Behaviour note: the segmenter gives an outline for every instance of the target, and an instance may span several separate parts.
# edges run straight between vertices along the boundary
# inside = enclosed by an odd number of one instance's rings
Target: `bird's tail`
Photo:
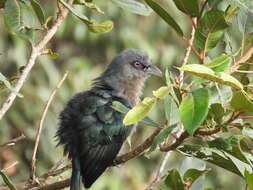
[[[71,183],[70,190],[80,190],[80,164],[78,159],[77,158],[73,158],[72,161],[72,170]]]

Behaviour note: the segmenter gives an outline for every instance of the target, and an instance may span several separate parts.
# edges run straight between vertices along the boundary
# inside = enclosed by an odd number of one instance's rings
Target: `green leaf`
[[[196,180],[207,172],[209,171],[207,170],[200,170],[192,168],[190,169],[185,172],[183,178],[185,183],[186,181],[187,185],[188,183],[193,184]]]
[[[223,106],[221,104],[217,103],[214,103],[216,104],[212,104],[210,107],[210,110],[213,116],[214,121],[219,124],[223,123],[222,122],[222,119],[224,115],[225,112]]]
[[[112,0],[113,3],[123,9],[133,13],[145,16],[149,16],[151,13],[151,12],[150,8],[139,2],[135,0]]]
[[[13,183],[12,182],[7,175],[6,176],[4,172],[0,170],[0,174],[3,180],[7,186],[10,190],[17,190],[17,189]]]
[[[84,5],[85,6],[93,10],[94,10],[99,13],[104,14],[104,13],[95,3],[87,2],[84,0],[76,0],[72,3],[75,4]]]
[[[171,170],[169,171],[167,176],[165,180],[165,185],[171,190],[184,190],[184,185],[181,177],[179,173],[176,169]]]
[[[170,89],[171,88],[167,86],[163,86],[161,87],[155,91],[153,91],[153,94],[156,98],[161,99],[165,98],[169,93]]]
[[[176,31],[178,35],[182,36],[184,35],[182,30],[181,28],[169,13],[157,3],[155,1],[151,0],[145,0],[145,1],[159,16],[169,25]]]
[[[126,114],[130,109],[121,103],[122,102],[117,101],[113,101],[112,104],[112,106],[111,107],[115,110],[121,113],[122,113]]]
[[[244,176],[245,174],[245,180],[247,184],[248,190],[253,190],[253,173],[248,172],[250,171],[245,170]]]
[[[17,0],[9,0],[5,3],[4,16],[4,21],[6,26],[9,31],[13,33],[18,32],[21,28],[22,23],[21,22],[21,13],[20,6]]]
[[[36,15],[41,25],[43,25],[45,22],[45,16],[43,10],[41,6],[37,0],[31,0],[31,4],[35,13],[36,13]]]
[[[63,0],[59,0],[59,2],[63,4],[64,8],[65,7],[74,15],[86,24],[90,24],[91,22],[89,19],[89,18],[82,14],[78,12],[76,11],[78,10],[76,10]]]
[[[221,54],[221,55],[215,58],[210,62],[206,64],[203,65],[206,66],[210,68],[216,72],[223,72],[227,70],[231,64],[232,60],[231,56],[226,54]]]
[[[180,120],[179,114],[179,110],[173,98],[169,96],[164,99],[164,106],[165,114],[167,122],[167,125],[171,126],[172,125],[177,124]]]
[[[121,113],[126,114],[130,109],[124,105],[120,102],[116,101],[114,101],[113,100],[112,105],[111,107],[115,110]],[[159,127],[159,124],[158,124],[148,117],[145,117],[144,119],[139,122],[141,126],[142,125],[155,127]]]
[[[203,65],[195,64],[187,64],[189,65],[185,65],[179,69],[192,74],[201,78],[209,80],[216,82],[220,84],[226,85],[238,90],[243,90],[243,85],[235,78],[223,72],[217,73],[217,74],[211,69]]]
[[[187,14],[191,16],[192,17],[198,17],[199,15],[199,7],[198,0],[173,0],[178,9]]]
[[[182,153],[187,156],[191,155],[197,158],[204,160],[208,162],[216,165],[227,170],[232,172],[240,176],[242,176],[242,174],[238,168],[235,164],[231,159],[232,158],[234,159],[232,160],[239,162],[243,168],[247,168],[251,167],[247,164],[243,162],[240,162],[240,160],[236,158],[231,155],[230,154],[231,158],[230,158],[222,151],[216,148],[211,148],[205,147],[202,145],[196,145],[198,144],[193,145],[189,144],[186,144],[182,146],[177,149]]]
[[[233,95],[230,105],[231,103],[231,107],[235,109],[236,110],[237,110],[253,113],[253,100],[250,99],[248,95],[244,92],[240,91],[235,91],[234,93],[233,91]]]
[[[91,32],[98,33],[105,33],[111,31],[113,27],[113,22],[111,21],[110,20],[99,23],[98,22],[94,20],[90,20],[89,18],[82,14],[81,14],[76,10],[68,4],[63,0],[59,0],[59,2],[63,4],[70,12],[82,21],[88,26],[88,28]]]
[[[91,23],[88,24],[88,27],[91,32],[98,33],[105,33],[111,31],[113,28],[113,22],[109,20],[99,23],[94,20],[92,20]]]
[[[217,78],[214,71],[211,69],[203,65],[197,64],[188,64],[186,65],[185,65],[179,68],[179,70],[184,70],[182,71],[188,72],[192,74],[201,78],[207,79],[210,80],[215,80]]]
[[[222,73],[218,73],[219,77],[218,75],[218,79],[217,81],[218,83],[232,87],[235,89],[239,90],[243,90],[243,86],[237,79],[226,73],[220,72]]]
[[[161,144],[168,136],[175,127],[177,125],[172,125],[174,126],[170,126],[162,130],[159,135],[156,136],[148,152],[149,153],[153,152],[159,144]]]
[[[130,125],[134,124],[138,122],[147,116],[150,111],[152,108],[156,103],[156,99],[155,98],[146,97],[143,101],[139,103],[129,111],[126,115],[123,120],[123,124],[127,126]]]
[[[196,44],[198,48],[204,50],[202,51],[207,52],[215,47],[224,34],[224,29],[225,29],[229,26],[226,21],[225,18],[225,14],[223,11],[217,10],[210,10],[212,11],[207,11],[203,17],[200,21],[200,23],[197,28],[195,36],[196,40]]]
[[[190,135],[193,135],[196,130],[197,129],[198,129],[205,119],[207,115],[208,112],[209,98],[208,90],[203,88],[199,88],[201,89],[194,90],[191,95],[190,95],[183,99],[181,103],[179,108],[180,118],[182,122],[184,127]]]

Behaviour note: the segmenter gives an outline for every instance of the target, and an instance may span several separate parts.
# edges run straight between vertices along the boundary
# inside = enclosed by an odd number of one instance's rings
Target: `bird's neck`
[[[132,106],[136,105],[139,101],[142,94],[142,90],[145,82],[145,79],[140,77],[136,77],[129,79],[123,79],[119,76],[106,76],[108,77],[101,78],[97,81],[99,85],[109,87],[112,91],[112,95],[117,96],[121,98],[123,98],[127,100],[131,103]]]

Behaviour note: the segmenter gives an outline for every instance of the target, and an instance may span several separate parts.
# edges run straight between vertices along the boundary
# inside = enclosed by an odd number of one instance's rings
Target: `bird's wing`
[[[69,153],[72,158],[79,159],[81,173],[85,187],[89,187],[105,170],[112,163],[119,151],[129,131],[122,124],[123,115],[111,108],[111,104],[114,98],[108,94],[101,92],[87,92],[76,95],[70,102],[62,113],[61,116],[61,126],[58,132],[60,139],[60,143],[65,145],[65,151]]]

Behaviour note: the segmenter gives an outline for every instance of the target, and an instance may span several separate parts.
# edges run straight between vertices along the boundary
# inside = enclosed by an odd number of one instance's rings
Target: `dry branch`
[[[37,129],[36,133],[36,137],[35,144],[32,157],[31,172],[33,182],[35,181],[36,175],[35,177],[36,167],[36,155],[40,138],[43,125],[46,115],[48,111],[49,107],[51,104],[58,90],[61,86],[65,80],[68,74],[66,71],[62,78],[58,83],[54,90],[52,91],[51,95],[50,95],[48,100],[43,111],[40,121],[39,126]]]
[[[3,103],[2,107],[0,109],[0,120],[2,119],[5,114],[10,108],[14,101],[17,96],[17,94],[21,89],[25,82],[31,70],[35,64],[37,57],[43,53],[43,51],[48,42],[50,41],[55,34],[58,29],[67,16],[68,10],[62,7],[59,7],[59,12],[57,18],[54,22],[52,26],[46,33],[42,38],[36,45],[32,45],[32,49],[28,62],[25,66],[20,76],[13,89]],[[72,4],[73,0],[69,0],[67,3]]]
[[[0,146],[1,147],[10,146],[14,146],[17,142],[22,140],[26,138],[24,134],[21,134],[20,136],[10,140],[7,142],[1,145]]]

